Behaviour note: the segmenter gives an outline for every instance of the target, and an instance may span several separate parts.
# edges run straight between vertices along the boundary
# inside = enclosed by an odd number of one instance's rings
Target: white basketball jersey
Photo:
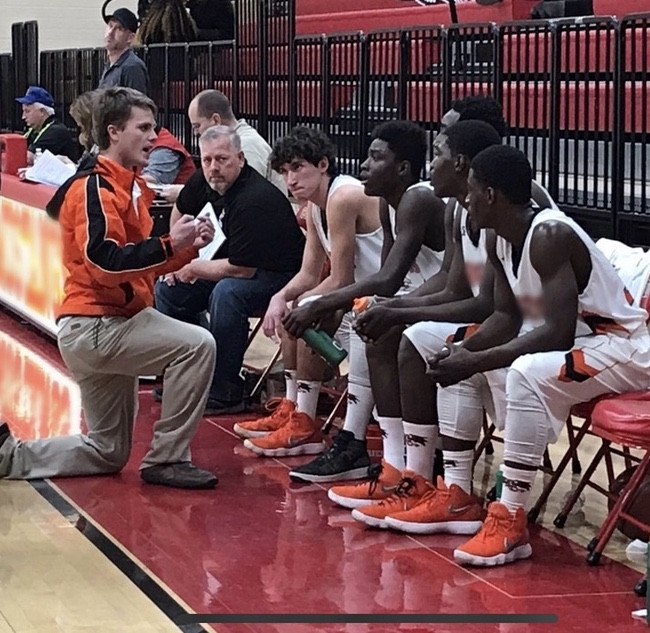
[[[378,272],[381,266],[381,254],[383,243],[383,230],[380,225],[374,232],[361,234],[357,233],[355,237],[354,270],[354,280],[358,281]],[[329,236],[323,225],[321,209],[315,203],[310,203],[311,217],[321,244],[329,257],[331,257],[331,249]],[[339,175],[332,180],[327,197],[328,202],[335,191],[342,186],[352,186],[363,187],[362,183],[353,177],[345,175]]]
[[[400,295],[408,293],[421,285],[428,279],[440,271],[444,255],[444,251],[435,251],[423,244],[414,261],[413,261],[401,287],[395,295]],[[397,235],[396,228],[396,211],[390,204],[388,207],[391,230],[394,239]],[[416,187],[427,187],[432,190],[431,184],[425,182],[420,182],[409,187],[406,192]]]
[[[513,270],[512,245],[503,238],[497,236],[496,251],[525,320],[535,324],[543,321],[544,313],[543,296],[541,279],[530,261],[530,243],[535,228],[545,222],[553,221],[565,223],[575,232],[588,249],[591,260],[592,271],[586,286],[578,298],[578,320],[576,328],[576,337],[592,334],[609,334],[625,337],[645,326],[647,315],[646,311],[633,305],[633,299],[620,277],[605,256],[581,227],[561,211],[553,209],[547,209],[539,212],[534,218],[524,242],[520,262],[516,274]]]
[[[469,228],[469,214],[466,208],[456,202],[454,215],[460,213],[461,246],[466,276],[474,296],[478,296],[483,278],[486,264],[488,257],[486,243],[486,231],[482,230],[478,231],[478,240],[476,244],[471,240]]]

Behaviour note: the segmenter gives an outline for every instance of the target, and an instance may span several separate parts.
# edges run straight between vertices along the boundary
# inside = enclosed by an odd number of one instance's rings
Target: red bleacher
[[[449,7],[445,4],[422,6],[413,1],[396,0],[303,0],[296,0],[296,35],[303,35],[324,33],[328,34],[355,31],[367,31],[383,29],[397,29],[407,27],[441,25],[448,26],[451,22]],[[510,21],[529,19],[532,9],[540,0],[505,0],[489,6],[479,5],[475,2],[462,2],[457,5],[459,23],[475,23],[494,22],[498,24]],[[625,15],[650,11],[650,0],[594,0],[594,14],[598,16],[615,16],[621,18]]]
[[[367,0],[297,0],[296,9],[296,31],[298,35],[345,32],[361,30],[365,32],[381,29],[395,29],[417,26],[449,25],[451,21],[449,8],[446,4],[423,6],[413,2],[382,0],[375,2]],[[460,23],[494,22],[499,23],[515,20],[527,19],[532,9],[540,0],[503,0],[503,2],[483,7],[474,2],[464,2],[457,5],[458,18]]]

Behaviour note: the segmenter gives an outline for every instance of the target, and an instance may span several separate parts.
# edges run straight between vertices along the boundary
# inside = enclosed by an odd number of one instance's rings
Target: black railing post
[[[560,45],[560,37],[556,24],[551,24],[551,49],[552,53],[551,68],[551,83],[550,98],[551,102],[550,115],[549,146],[549,160],[548,191],[554,200],[559,200],[559,190],[560,148],[560,133],[559,129],[560,121],[561,52]]]
[[[616,45],[614,87],[614,118],[612,160],[612,207],[611,212],[612,234],[615,239],[619,239],[618,212],[623,209],[624,199],[625,152],[624,148],[625,138],[625,117],[624,113],[625,109],[624,97],[625,85],[625,26],[618,23],[616,27]]]
[[[397,114],[400,119],[404,119],[408,118],[408,80],[411,57],[411,45],[412,43],[410,31],[402,30],[400,34],[399,63],[398,86],[397,93],[398,109]]]
[[[258,101],[257,107],[258,111],[257,116],[258,123],[257,130],[263,138],[268,138],[269,134],[268,105],[269,103],[269,88],[268,84],[269,74],[269,40],[268,36],[270,12],[269,11],[269,0],[258,0],[258,65],[257,89]]]

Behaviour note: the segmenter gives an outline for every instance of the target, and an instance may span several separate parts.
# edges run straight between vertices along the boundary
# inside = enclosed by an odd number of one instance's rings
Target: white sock
[[[503,482],[500,502],[507,506],[511,513],[514,514],[518,508],[524,508],[530,496],[533,483],[537,474],[537,470],[526,470],[509,467],[504,465],[501,469],[503,474]]]
[[[321,381],[313,381],[297,380],[297,407],[298,411],[305,413],[311,418],[315,420],[318,403]]]
[[[380,416],[375,414],[375,418],[379,424],[382,432],[383,444],[383,457],[386,462],[400,471],[404,471],[405,465],[404,432],[401,418]]]
[[[284,369],[284,375],[286,390],[285,398],[295,403],[297,402],[297,377],[296,379],[297,370],[288,370]]]
[[[356,439],[363,440],[366,438],[366,432],[370,419],[370,415],[374,405],[374,400],[370,387],[352,383],[348,383],[347,407],[343,430],[352,432]]]
[[[472,484],[472,464],[474,456],[474,449],[460,451],[451,451],[443,450],[444,468],[445,473],[444,477],[445,483],[448,486],[455,484],[462,488],[466,493],[471,494]]]
[[[403,425],[406,450],[406,469],[411,470],[431,481],[433,474],[433,467],[438,435],[438,425],[428,425],[416,424],[404,421]]]

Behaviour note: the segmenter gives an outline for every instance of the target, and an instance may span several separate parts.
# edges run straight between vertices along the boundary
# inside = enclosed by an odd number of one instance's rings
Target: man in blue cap
[[[118,87],[127,87],[135,89],[147,95],[149,90],[149,76],[145,63],[134,53],[131,48],[138,26],[138,21],[134,13],[126,8],[119,8],[110,15],[102,15],[107,25],[104,39],[109,62],[100,79],[98,88]]]
[[[27,126],[26,137],[28,146],[27,161],[29,165],[33,164],[37,149],[43,151],[48,150],[55,155],[63,155],[76,162],[78,156],[78,147],[69,129],[63,124],[56,120],[53,97],[43,88],[39,86],[30,86],[24,96],[16,98],[16,101],[22,104],[22,118]]]

